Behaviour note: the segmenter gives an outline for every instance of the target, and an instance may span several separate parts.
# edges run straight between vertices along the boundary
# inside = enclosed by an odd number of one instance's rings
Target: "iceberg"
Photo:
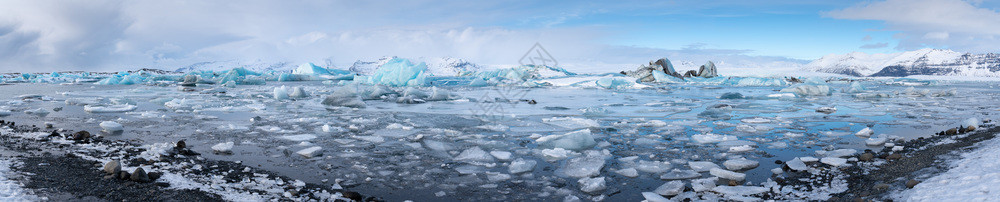
[[[706,78],[710,78],[718,76],[717,74],[717,70],[715,65],[712,61],[708,61],[705,65],[700,66],[698,72],[698,77]]]
[[[363,78],[363,82],[367,84],[393,86],[397,87],[402,86],[421,86],[425,84],[427,75],[424,73],[427,69],[426,64],[422,62],[416,65],[412,64],[408,59],[396,58],[391,60],[387,63],[379,67],[373,75],[370,76],[358,77]]]
[[[278,100],[289,99],[289,91],[287,87],[285,86],[282,86],[274,88],[273,93],[273,97]]]

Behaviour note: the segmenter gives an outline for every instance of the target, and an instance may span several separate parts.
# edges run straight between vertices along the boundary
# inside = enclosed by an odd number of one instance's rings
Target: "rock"
[[[880,183],[875,185],[874,184],[873,188],[875,191],[882,192],[888,190],[890,186],[888,184],[882,183]]]
[[[118,179],[120,179],[125,180],[130,178],[130,174],[126,171],[119,171],[117,177],[118,175]]]
[[[968,126],[966,130],[967,131],[974,131],[976,128],[976,126]]]
[[[874,155],[870,153],[864,153],[860,155],[859,160],[862,161],[869,162],[867,161],[872,161],[874,159]]]
[[[345,192],[342,192],[343,197],[350,199],[354,201],[361,201],[363,200],[363,196],[357,192],[347,191],[343,191]]]
[[[739,184],[739,182],[735,180],[729,180],[728,183],[729,186],[738,186]]]
[[[149,176],[146,173],[142,168],[137,168],[131,175],[129,178],[130,179],[133,181],[140,182],[149,182],[150,180]]]
[[[537,101],[535,100],[532,100],[528,101],[528,104],[533,104],[531,105],[537,104]]]
[[[121,167],[120,162],[116,161],[118,160],[113,160],[106,163],[103,168],[104,171],[109,174],[113,174],[117,173],[121,171]]]
[[[154,181],[158,179],[162,176],[162,173],[158,172],[149,172],[148,174],[147,172],[148,178],[152,181]]]
[[[921,182],[919,181],[918,181],[911,179],[912,180],[908,180],[905,184],[906,187],[908,188],[912,188]]]
[[[184,140],[182,140],[178,141],[175,145],[175,148],[179,150],[184,149],[186,148],[186,144]]]
[[[785,163],[783,161],[779,160],[775,160],[774,163],[779,165]]]
[[[902,155],[897,153],[893,153],[895,154],[891,154],[886,157],[887,160],[897,160],[902,158]]]
[[[945,133],[947,135],[957,135],[958,133],[957,129],[953,128],[946,130]]]
[[[72,140],[83,140],[87,139],[92,136],[91,135],[88,131],[79,131],[75,133],[74,133],[72,138],[74,139]]]

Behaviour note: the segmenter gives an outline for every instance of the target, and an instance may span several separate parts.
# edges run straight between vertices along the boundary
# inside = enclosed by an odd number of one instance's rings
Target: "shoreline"
[[[0,143],[0,156],[18,164],[11,167],[13,178],[40,198],[61,201],[72,200],[99,201],[228,201],[251,200],[278,200],[381,201],[379,197],[366,196],[342,188],[306,183],[237,162],[210,160],[193,155],[179,155],[165,156],[158,160],[142,158],[144,152],[149,150],[124,141],[112,141],[101,138],[89,138],[84,141],[73,140],[73,131],[63,131],[16,124],[0,120]],[[147,183],[115,178],[102,170],[106,161],[101,159],[114,159],[122,162],[122,171],[142,167],[152,173],[157,170],[162,176]]]

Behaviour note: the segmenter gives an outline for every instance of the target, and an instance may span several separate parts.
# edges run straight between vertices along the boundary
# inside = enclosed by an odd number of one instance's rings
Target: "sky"
[[[536,43],[542,45],[562,66],[592,70],[605,70],[627,68],[666,56],[676,63],[700,64],[710,60],[726,65],[759,68],[776,68],[800,65],[827,55],[854,52],[889,53],[928,48],[936,48],[975,53],[1000,52],[1000,2],[992,0],[778,1],[767,0],[757,1],[730,0],[714,1],[572,1],[564,0],[542,1],[503,0],[491,1],[439,1],[435,0],[379,1],[248,0],[244,1],[200,0],[195,1],[37,0],[0,0],[0,72],[41,72],[75,70],[114,71],[143,68],[174,69],[201,62],[221,61],[306,62],[322,63],[328,61],[337,68],[346,68],[359,59],[368,61],[387,56],[410,58],[429,57],[455,57],[481,64],[514,65]]]

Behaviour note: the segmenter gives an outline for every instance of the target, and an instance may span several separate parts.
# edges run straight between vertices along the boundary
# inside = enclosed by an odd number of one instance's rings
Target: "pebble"
[[[87,131],[79,131],[73,134],[73,140],[84,140],[90,137],[92,135]]]
[[[916,180],[910,179],[912,180],[908,180],[905,184],[907,188],[912,188],[921,182]]]
[[[117,176],[118,176],[118,178],[123,180],[128,179],[130,178],[130,174],[126,171],[123,171],[119,172]]]
[[[897,153],[893,153],[895,154],[891,154],[886,157],[887,160],[897,160],[902,158],[902,155]]]
[[[874,159],[874,155],[871,153],[864,153],[860,155],[859,159],[860,161],[864,161],[866,162],[870,161]]]
[[[884,191],[888,190],[890,186],[888,184],[882,183],[878,183],[880,184],[876,184],[873,188],[874,189],[877,191]]]
[[[113,174],[117,173],[121,171],[121,167],[120,163],[116,160],[112,160],[105,164],[103,168],[104,171],[109,174]]]

